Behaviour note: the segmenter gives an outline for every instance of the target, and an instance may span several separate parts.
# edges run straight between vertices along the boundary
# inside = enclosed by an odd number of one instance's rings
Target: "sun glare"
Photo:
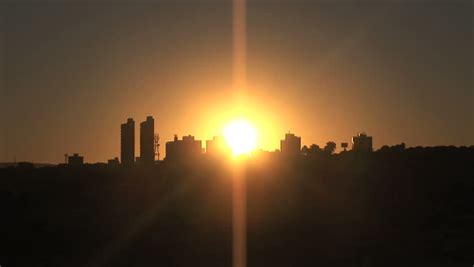
[[[231,150],[234,156],[238,156],[244,154],[248,154],[252,151],[256,149],[257,141],[257,131],[248,121],[244,120],[235,120],[228,124],[223,130],[223,135],[226,143]]]

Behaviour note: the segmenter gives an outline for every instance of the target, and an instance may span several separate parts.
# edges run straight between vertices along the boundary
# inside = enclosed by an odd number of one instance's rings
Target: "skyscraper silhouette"
[[[301,148],[301,137],[296,136],[296,135],[291,133],[287,133],[284,140],[281,140],[280,145],[281,152],[284,154],[291,155],[296,155],[300,154]]]
[[[123,124],[121,124],[121,160],[122,164],[133,164],[135,159],[135,123],[133,119],[132,118],[128,118],[127,122]]]
[[[146,120],[146,121],[140,123],[140,161],[144,163],[153,163],[155,158],[154,143],[154,120],[152,116],[148,116]]]

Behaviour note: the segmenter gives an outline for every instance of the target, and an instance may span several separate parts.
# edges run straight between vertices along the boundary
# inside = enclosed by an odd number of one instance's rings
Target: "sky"
[[[184,135],[191,134],[202,140],[211,139],[213,135],[219,134],[226,123],[236,117],[247,117],[259,131],[259,145],[263,150],[279,149],[279,142],[289,130],[302,137],[302,143],[323,145],[328,141],[349,142],[352,136],[363,130],[374,137],[374,148],[406,142],[407,146],[474,145],[474,45],[473,41],[474,7],[472,1],[450,1],[394,0],[370,1],[250,0],[247,4],[247,85],[245,98],[237,98],[232,88],[232,1],[88,0],[1,0],[0,8],[0,162],[25,161],[48,163],[62,162],[65,153],[81,153],[87,162],[103,162],[120,154],[120,125],[130,117],[135,119],[138,139],[138,124],[151,114],[155,119],[155,131],[160,135],[163,155],[165,142],[173,139],[173,134]]]

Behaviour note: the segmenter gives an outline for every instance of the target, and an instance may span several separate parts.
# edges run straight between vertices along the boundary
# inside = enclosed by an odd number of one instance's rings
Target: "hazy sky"
[[[474,64],[473,21],[474,7],[472,1],[296,1],[248,1],[248,55],[247,61],[248,93],[246,102],[235,101],[232,89],[232,5],[230,1],[136,1],[128,0],[10,1],[0,0],[0,112],[0,161],[21,160],[39,162],[61,162],[65,153],[80,152],[90,162],[103,161],[119,155],[120,125],[132,116],[138,126],[149,114],[155,117],[156,131],[160,134],[162,143],[172,139],[174,133],[181,135],[193,134],[200,139],[208,139],[219,132],[224,122],[242,112],[260,129],[263,149],[278,149],[280,139],[289,130],[301,136],[304,144],[323,144],[328,141],[348,142],[355,133],[362,131],[374,136],[375,147],[403,142],[409,146],[424,145],[474,145]]]

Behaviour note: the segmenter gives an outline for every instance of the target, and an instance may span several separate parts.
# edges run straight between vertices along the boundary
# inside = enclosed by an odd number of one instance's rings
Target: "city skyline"
[[[280,141],[279,148],[272,150],[265,150],[259,147],[255,132],[254,140],[248,140],[248,130],[253,131],[253,126],[241,118],[231,122],[223,129],[222,134],[216,135],[208,140],[198,140],[191,134],[183,135],[181,140],[176,133],[171,141],[165,140],[165,151],[160,151],[159,133],[155,132],[155,121],[153,116],[147,116],[145,121],[140,123],[139,141],[135,142],[134,118],[128,118],[126,122],[120,125],[120,157],[113,157],[107,161],[109,165],[114,165],[152,164],[161,160],[160,155],[165,155],[163,160],[172,161],[193,161],[204,155],[213,159],[238,158],[242,155],[249,156],[263,152],[276,153],[288,157],[306,156],[310,154],[323,154],[330,155],[338,151],[338,144],[333,141],[327,141],[324,147],[317,144],[301,144],[301,137],[288,131]],[[351,151],[358,153],[369,153],[374,151],[373,144],[373,137],[362,131],[351,138],[351,149],[347,150],[348,142],[340,142],[340,153]],[[75,152],[72,156],[65,154],[65,163],[73,166],[84,165],[84,155]],[[382,145],[381,150],[393,147],[405,149],[407,144],[403,142],[394,146]],[[139,144],[139,156],[135,157],[135,143]],[[89,163],[103,163],[101,162],[85,162]],[[263,135],[259,139],[266,139]]]
[[[140,127],[135,130],[135,122],[134,118],[129,117],[124,123],[120,124],[119,153],[116,155],[110,155],[105,159],[97,161],[93,161],[87,160],[87,155],[74,151],[73,155],[65,153],[66,163],[73,161],[73,165],[82,165],[76,163],[78,158],[80,162],[89,163],[104,163],[108,161],[113,164],[118,160],[118,163],[128,165],[139,163],[150,163],[162,160],[170,159],[174,160],[179,159],[190,159],[186,154],[190,152],[195,156],[198,154],[206,154],[214,156],[227,157],[232,154],[228,144],[226,144],[224,136],[224,130],[208,139],[200,139],[189,133],[184,135],[173,134],[173,138],[162,140],[164,146],[155,139],[159,134],[155,129],[155,120],[153,116],[147,115],[145,120],[139,123]],[[368,136],[365,131],[361,131],[350,137],[344,140],[328,140],[319,144],[315,143],[302,143],[302,137],[291,131],[282,134],[278,147],[269,150],[263,148],[258,144],[248,152],[252,153],[257,151],[268,152],[277,152],[291,156],[299,154],[306,154],[305,150],[315,145],[321,149],[328,143],[333,142],[335,145],[333,152],[360,151],[371,152],[380,149],[384,147],[402,144],[405,149],[406,143],[401,140],[392,144],[381,144],[377,147],[373,146],[374,141],[372,136]],[[12,162],[25,162],[55,164],[61,163],[65,161],[55,162],[24,161],[15,157]],[[460,146],[470,147],[474,146],[469,144]],[[420,145],[408,146],[409,147],[423,147]],[[165,156],[159,160],[158,155]],[[172,156],[168,157],[170,151],[172,151]],[[352,146],[347,150],[348,143]],[[264,140],[266,136],[259,136]],[[182,136],[181,141],[178,136]],[[157,150],[161,146],[162,150]]]
[[[151,114],[157,119],[156,131],[164,141],[172,139],[174,134],[181,136],[191,134],[200,140],[210,140],[233,118],[244,117],[251,121],[266,138],[261,145],[264,150],[278,149],[282,135],[290,130],[301,136],[304,144],[324,144],[328,141],[347,142],[357,132],[366,131],[375,137],[374,148],[404,142],[407,146],[474,145],[473,76],[472,1],[379,1],[368,4],[346,1],[331,3],[324,1],[249,1],[247,5],[246,87],[238,92],[233,89],[233,34],[231,1],[212,1],[200,2],[184,0],[172,5],[156,1],[145,1],[139,5],[101,1],[79,2],[73,5],[39,0],[34,3],[0,3],[1,55],[3,59],[0,87],[1,127],[0,162],[25,161],[52,163],[62,162],[64,152],[78,152],[91,162],[102,162],[113,156],[120,156],[118,125],[130,116],[142,120]],[[134,134],[139,137],[138,122]]]
[[[192,134],[184,135],[181,140],[177,134],[174,135],[173,140],[165,140],[165,151],[160,151],[159,135],[155,130],[155,121],[153,116],[147,116],[145,121],[140,123],[140,131],[138,143],[135,139],[135,122],[133,118],[128,118],[126,122],[120,125],[120,157],[113,157],[107,161],[110,165],[123,164],[121,165],[144,164],[150,164],[161,160],[160,155],[165,155],[164,160],[173,161],[188,160],[194,160],[203,155],[216,159],[233,158],[243,155],[249,156],[263,152],[278,153],[285,156],[294,157],[300,155],[306,156],[310,152],[314,153],[321,152],[332,154],[337,151],[337,144],[333,141],[328,141],[324,147],[314,144],[301,144],[301,137],[289,131],[280,142],[279,148],[270,151],[262,149],[257,143],[257,139],[253,140],[251,144],[246,143],[246,133],[242,132],[242,128],[238,128],[243,122],[245,126],[254,127],[241,119],[230,123],[227,127],[223,129],[222,134],[213,136],[211,140],[202,140],[196,139]],[[362,132],[352,137],[352,151],[365,153],[373,151],[373,137]],[[73,153],[72,157],[65,153],[65,163],[73,166],[84,165],[84,155],[79,155],[79,153]],[[341,147],[340,152],[346,152],[348,143],[340,142]],[[139,156],[135,157],[136,153],[135,144],[139,144]],[[100,162],[85,162],[88,163],[102,163]],[[400,144],[405,148],[405,143]],[[242,150],[242,146],[248,147]],[[266,137],[260,136],[261,140]]]

